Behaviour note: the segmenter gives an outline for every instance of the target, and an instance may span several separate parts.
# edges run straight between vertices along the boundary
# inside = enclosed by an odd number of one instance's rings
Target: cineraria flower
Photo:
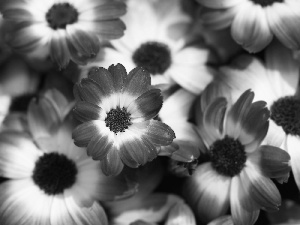
[[[101,66],[107,68],[110,64],[121,63],[129,71],[138,66],[148,70],[150,72],[152,80],[152,85],[163,84],[173,85],[177,83],[184,88],[197,94],[201,92],[212,79],[211,70],[205,65],[210,59],[210,52],[207,48],[197,45],[198,46],[187,45],[186,40],[189,34],[188,30],[191,25],[191,18],[184,14],[180,8],[180,0],[163,0],[159,1],[139,0],[128,0],[128,13],[122,18],[127,26],[126,34],[120,39],[111,42],[113,48],[106,47],[103,52],[99,54],[94,62],[83,68],[83,77],[86,73],[85,71],[94,66]]]
[[[84,78],[74,86],[74,94],[77,101],[74,111],[75,117],[82,122],[73,132],[73,137],[76,145],[81,146],[87,146],[87,154],[95,160],[100,160],[103,172],[108,175],[117,175],[122,171],[124,164],[130,167],[135,168],[152,160],[158,156],[159,147],[171,144],[176,135],[170,127],[163,123],[153,119],[158,113],[161,108],[163,103],[161,93],[159,89],[154,89],[151,85],[151,81],[150,74],[144,69],[137,67],[127,74],[125,68],[120,64],[112,65],[107,70],[103,68],[92,68],[88,74],[88,78]]]
[[[70,120],[66,119],[62,112],[64,99],[62,95],[54,91],[41,98],[38,103],[32,101],[29,106],[28,117],[29,130],[23,132],[11,129],[3,131],[0,135],[0,176],[10,179],[0,184],[0,223],[5,225],[34,224],[45,224],[49,225],[66,224],[73,224],[108,225],[106,214],[97,200],[112,200],[127,196],[132,194],[124,178],[108,178],[101,171],[99,162],[94,161],[87,157],[84,150],[75,146],[71,137],[71,130]],[[55,99],[50,97],[60,97]]]
[[[42,1],[36,0],[25,1],[21,0],[10,0],[4,2],[2,11],[4,19],[8,22],[12,22],[14,28],[11,34],[7,38],[10,45],[19,52],[34,56],[38,58],[47,56],[50,53],[51,58],[61,67],[65,67],[68,63],[71,60],[78,64],[85,64],[87,60],[96,55],[100,48],[100,40],[120,38],[123,34],[125,27],[123,23],[119,19],[125,12],[125,4],[121,2],[113,0],[108,0],[96,1],[90,0],[86,1],[76,0],[46,0]]]
[[[219,77],[221,86],[225,85],[231,87],[230,95],[234,99],[244,91],[250,88],[254,91],[256,95],[255,99],[265,101],[271,113],[270,127],[266,137],[265,142],[282,148],[290,153],[292,170],[299,189],[300,189],[300,156],[299,152],[300,140],[300,122],[299,118],[300,110],[300,98],[297,91],[299,82],[299,64],[293,59],[292,52],[282,46],[277,45],[273,45],[267,49],[266,56],[266,63],[264,64],[257,59],[249,56],[244,56],[239,58],[230,66],[224,67],[220,69],[221,73]]]
[[[215,29],[219,29],[231,26],[231,33],[234,40],[250,52],[257,52],[262,50],[270,43],[274,36],[282,42],[287,48],[296,49],[300,48],[300,41],[299,37],[300,31],[300,5],[298,0],[199,0],[197,1],[209,8],[216,9],[203,14],[202,16],[203,24]]]
[[[187,180],[185,193],[195,210],[195,214],[199,217],[199,220],[206,223],[225,214],[230,206],[232,217],[234,224],[245,225],[254,224],[259,214],[260,209],[269,210],[277,210],[281,202],[280,194],[275,185],[270,178],[276,178],[284,176],[289,173],[290,169],[288,163],[290,158],[289,154],[279,148],[268,145],[260,145],[267,132],[269,124],[269,111],[266,107],[266,103],[262,101],[252,102],[254,97],[254,93],[248,90],[242,94],[236,102],[231,106],[228,105],[227,100],[223,97],[209,96],[213,100],[208,102],[206,97],[208,93],[203,93],[201,100],[201,104],[197,113],[199,133],[203,140],[202,151],[208,155],[208,161],[201,164],[197,167],[193,175]]]

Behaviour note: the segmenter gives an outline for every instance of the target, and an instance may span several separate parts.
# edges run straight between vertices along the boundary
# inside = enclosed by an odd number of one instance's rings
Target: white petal
[[[266,53],[266,59],[267,73],[271,83],[272,81],[272,87],[278,98],[283,96],[294,95],[298,86],[299,76],[299,64],[293,57],[292,51],[286,48],[278,42],[275,42],[267,48]]]
[[[14,139],[14,143],[9,143],[9,140],[5,140],[6,136],[2,135],[1,138],[5,138],[0,142],[0,175],[9,178],[17,178],[15,179],[23,178],[27,178],[31,176],[35,166],[35,163],[39,157],[43,154],[34,144],[27,136],[20,133],[11,133],[7,132],[6,135],[11,135]]]
[[[269,28],[269,27],[264,9],[260,5],[252,3],[249,1],[239,12],[232,22],[231,33],[233,38],[237,43],[241,44],[244,48],[250,52],[259,52],[268,45],[271,41],[273,37]]]
[[[22,179],[18,180],[8,181],[0,185],[1,193],[1,198],[0,217],[1,223],[5,224],[16,225],[21,224],[26,221],[26,224],[41,224],[50,225],[50,212],[52,197],[47,195],[42,191],[33,183],[31,179]]]
[[[196,211],[195,213],[200,220],[206,223],[226,213],[229,205],[229,196],[230,184],[231,178],[220,175],[213,169],[210,163],[206,163],[199,166],[194,173],[190,179],[187,184],[187,196],[192,203],[196,207]]]
[[[287,47],[293,49],[298,49],[300,46],[300,42],[299,38],[300,34],[300,27],[299,25],[300,21],[300,17],[299,4],[293,4],[289,5],[285,3],[275,3],[270,7],[266,7],[266,11],[270,27],[275,36]]]
[[[297,185],[299,190],[300,190],[300,153],[299,149],[300,145],[300,139],[298,136],[288,135],[286,141],[285,145],[285,149],[287,150],[291,157],[291,165],[293,174]]]
[[[208,7],[213,8],[227,8],[232,7],[236,5],[241,4],[244,2],[246,2],[246,0],[221,0],[223,1],[217,0],[199,0],[200,3]]]
[[[195,95],[183,89],[180,89],[173,94],[165,100],[164,101],[163,105],[159,113],[159,116],[163,122],[166,120],[186,120],[188,119],[191,106],[196,97]]]

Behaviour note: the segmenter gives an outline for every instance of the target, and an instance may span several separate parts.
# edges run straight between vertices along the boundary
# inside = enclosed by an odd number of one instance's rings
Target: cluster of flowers
[[[300,0],[0,0],[0,96],[1,106],[0,149],[0,225],[84,225],[152,225],[156,224],[177,225],[238,225],[300,223],[291,212],[299,209],[296,203],[280,196],[293,190],[299,196],[300,184],[300,95],[299,89],[300,47]]]

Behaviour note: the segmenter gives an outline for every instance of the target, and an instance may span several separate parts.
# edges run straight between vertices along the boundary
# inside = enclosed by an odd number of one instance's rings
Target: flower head
[[[104,225],[108,224],[106,215],[98,200],[112,200],[131,195],[133,190],[129,186],[124,177],[108,178],[101,172],[100,163],[94,161],[87,157],[84,150],[74,145],[71,135],[72,127],[70,121],[63,110],[69,108],[64,104],[66,100],[58,91],[49,91],[37,101],[30,102],[27,120],[30,129],[22,131],[10,129],[3,131],[0,135],[0,175],[9,179],[0,185],[0,197],[1,201],[0,212],[0,223],[15,225],[23,223],[32,224],[99,224]]]
[[[226,213],[229,205],[234,223],[235,224],[254,224],[258,216],[260,209],[270,210],[268,209],[276,210],[280,204],[281,200],[280,194],[275,185],[269,178],[275,178],[286,177],[289,173],[290,169],[288,163],[290,158],[288,154],[279,148],[267,145],[260,145],[267,133],[269,124],[268,120],[270,114],[264,101],[252,102],[255,94],[249,90],[244,92],[232,106],[228,105],[226,98],[223,97],[211,96],[213,92],[207,93],[203,93],[201,104],[197,112],[199,133],[203,141],[203,145],[201,147],[208,157],[208,161],[199,165],[192,176],[188,180],[186,186],[187,190],[186,194],[195,209],[200,220],[204,222],[208,222]],[[206,96],[210,96],[211,101],[207,102]]]
[[[214,9],[202,15],[202,19],[204,24],[212,28],[219,29],[231,26],[231,33],[234,40],[250,52],[258,52],[265,48],[272,40],[274,35],[278,39],[287,47],[293,49],[298,49],[300,45],[299,37],[300,29],[298,25],[300,22],[300,8],[299,1],[295,0],[221,0],[197,0],[202,4],[207,7]]]
[[[102,169],[104,173],[109,175],[113,174],[116,175],[122,171],[124,164],[130,167],[135,168],[152,160],[158,155],[159,147],[171,144],[176,135],[170,127],[163,123],[153,119],[158,113],[163,104],[160,89],[152,89],[150,74],[142,68],[135,68],[127,75],[125,68],[120,64],[112,65],[107,70],[103,68],[92,68],[89,73],[87,78],[83,79],[74,86],[74,93],[77,100],[74,110],[74,114],[77,119],[82,122],[73,132],[73,137],[77,146],[87,146],[87,154],[94,159],[102,161]]]
[[[128,0],[128,13],[122,17],[127,26],[126,34],[120,39],[111,42],[113,48],[107,47],[103,49],[92,63],[83,67],[83,76],[85,75],[85,71],[94,66],[98,66],[107,67],[112,64],[118,63],[122,63],[128,71],[136,67],[142,67],[150,73],[152,85],[163,84],[167,86],[177,84],[190,91],[197,94],[201,92],[212,79],[211,70],[207,67],[206,63],[211,60],[210,50],[201,43],[196,45],[189,45],[188,41],[190,32],[187,31],[191,25],[192,20],[180,7],[180,1],[176,0],[149,1],[147,0]]]
[[[280,45],[271,45],[266,52],[266,62],[264,63],[256,58],[248,56],[242,56],[236,59],[232,65],[220,68],[219,81],[219,86],[230,86],[230,97],[235,100],[241,93],[250,88],[256,93],[255,99],[265,101],[270,112],[270,126],[264,142],[268,144],[283,148],[291,155],[291,162],[292,170],[299,190],[300,188],[300,167],[299,165],[300,155],[298,150],[300,142],[300,122],[299,118],[300,112],[300,102],[298,85],[299,81],[299,63],[294,59],[291,51]]]
[[[100,48],[100,40],[120,38],[123,34],[125,27],[123,23],[118,18],[125,13],[125,4],[121,2],[112,0],[98,1],[89,0],[85,1],[66,0],[62,1],[57,0],[53,1],[49,0],[43,1],[34,0],[30,1],[13,0],[4,2],[2,11],[5,21],[14,25],[13,29],[7,40],[12,47],[19,52],[38,57],[45,57],[50,53],[51,58],[61,67],[65,67],[68,63],[70,59],[78,64],[85,64],[89,59],[97,54]]]

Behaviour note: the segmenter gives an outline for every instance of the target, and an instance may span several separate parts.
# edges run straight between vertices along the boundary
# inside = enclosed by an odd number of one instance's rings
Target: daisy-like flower
[[[122,171],[124,164],[130,167],[135,168],[148,162],[157,157],[159,151],[159,147],[171,144],[176,135],[170,127],[163,123],[153,119],[158,113],[161,108],[163,103],[161,93],[159,89],[154,89],[151,85],[151,81],[150,74],[144,69],[137,67],[127,74],[125,68],[120,64],[112,65],[107,70],[103,68],[92,68],[88,74],[88,78],[84,78],[74,86],[74,94],[77,101],[74,110],[74,114],[77,119],[82,122],[73,132],[73,137],[77,146],[87,146],[87,154],[95,160],[100,160],[103,172],[108,175],[114,175],[118,174]]]
[[[195,213],[201,221],[206,223],[225,214],[230,206],[232,217],[234,224],[244,225],[253,224],[257,219],[260,209],[269,210],[277,210],[281,202],[280,194],[275,185],[270,178],[276,178],[284,176],[289,173],[290,169],[288,163],[290,158],[289,154],[279,148],[268,145],[260,145],[267,132],[269,124],[269,111],[266,107],[266,103],[262,101],[252,102],[255,94],[249,90],[243,93],[237,101],[230,107],[225,97],[216,97],[214,88],[210,88],[205,90],[201,98],[201,102],[197,112],[199,132],[203,140],[202,151],[208,155],[208,161],[199,165],[192,176],[187,180],[185,193],[190,202],[195,209]],[[208,96],[213,101],[208,101]]]
[[[202,15],[202,20],[205,25],[215,29],[219,29],[231,26],[231,33],[234,40],[250,52],[257,52],[262,50],[270,43],[274,36],[282,42],[287,47],[293,49],[300,49],[300,43],[299,37],[300,33],[300,29],[299,25],[300,21],[300,5],[298,0],[197,0],[202,4],[207,7],[214,9]]]
[[[29,130],[23,132],[11,129],[3,131],[0,135],[0,175],[9,179],[0,185],[0,223],[4,225],[39,224],[55,225],[60,224],[73,224],[108,225],[106,214],[97,200],[111,200],[130,195],[133,189],[130,189],[124,178],[108,178],[101,171],[99,162],[94,161],[87,157],[84,150],[75,146],[71,137],[71,127],[68,119],[64,119],[63,106],[64,99],[60,99],[57,103],[52,97],[64,97],[55,91],[47,93],[44,97],[40,98],[38,103],[32,101],[29,107],[28,118]]]
[[[265,101],[271,113],[271,117],[269,130],[265,140],[266,143],[280,147],[287,151],[291,157],[291,162],[292,170],[298,187],[300,190],[300,155],[298,149],[300,145],[300,100],[298,87],[299,81],[299,63],[293,59],[292,52],[280,45],[271,45],[266,52],[266,64],[253,57],[247,56],[238,57],[231,66],[224,67],[220,69],[220,85],[230,87],[231,98],[236,99],[244,91],[250,88],[255,92],[255,99]]]
[[[125,28],[124,23],[120,21],[119,17],[125,14],[125,4],[119,1],[111,0],[96,1],[92,0],[85,1],[79,0],[67,0],[63,1],[57,0],[47,0],[43,1],[35,0],[26,1],[20,0],[10,0],[4,2],[1,10],[5,21],[13,24],[14,28],[11,33],[7,38],[10,45],[19,52],[39,58],[46,57],[49,53],[53,61],[54,61],[61,67],[65,67],[68,63],[71,60],[78,64],[85,64],[89,59],[97,54],[100,48],[100,41],[118,38],[122,36]]]
[[[85,71],[94,66],[101,66],[106,68],[112,64],[121,63],[129,71],[138,66],[146,69],[150,72],[152,80],[152,85],[163,84],[173,85],[177,83],[187,90],[199,94],[212,79],[211,70],[205,65],[211,58],[210,52],[207,47],[187,45],[186,40],[191,33],[188,30],[192,23],[191,18],[181,11],[180,0],[163,0],[159,1],[137,0],[128,0],[128,13],[121,19],[127,24],[127,29],[124,36],[120,39],[111,42],[113,48],[107,47],[102,53],[100,52],[95,61],[83,68],[83,76],[85,76]]]

